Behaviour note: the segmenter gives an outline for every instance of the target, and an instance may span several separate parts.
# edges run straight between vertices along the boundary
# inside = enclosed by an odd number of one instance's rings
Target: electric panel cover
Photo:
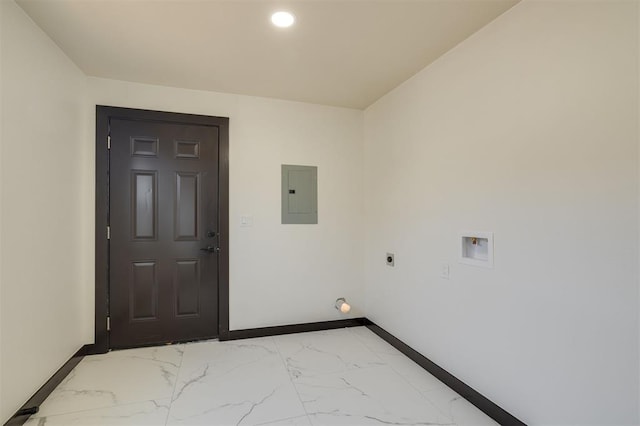
[[[282,165],[282,224],[318,224],[317,196],[317,166]]]

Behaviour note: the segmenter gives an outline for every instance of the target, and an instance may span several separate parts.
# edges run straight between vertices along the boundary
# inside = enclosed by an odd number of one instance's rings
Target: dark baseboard
[[[401,352],[446,385],[471,403],[501,425],[510,426],[526,426],[526,424],[515,417],[441,367],[436,364],[388,332],[377,325],[369,321],[368,328]]]
[[[308,323],[259,328],[239,330],[232,330],[219,337],[219,341],[225,341],[250,338],[262,337],[279,335],[317,331],[360,326],[366,325],[370,323],[366,318],[355,318],[349,319]]]
[[[33,395],[3,426],[20,426],[24,424],[32,414],[37,413],[40,405],[64,379],[78,363],[82,360],[84,356],[90,353],[90,348],[94,345],[84,345],[36,392]]]
[[[80,355],[84,356],[100,354],[104,354],[104,353],[108,352],[108,350],[104,350],[97,345],[95,344],[87,344],[82,347],[80,351],[78,351]]]

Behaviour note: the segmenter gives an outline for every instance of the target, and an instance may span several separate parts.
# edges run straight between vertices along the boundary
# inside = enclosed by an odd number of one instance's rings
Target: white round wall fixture
[[[345,314],[350,312],[351,308],[351,305],[347,303],[345,298],[339,298],[336,300],[335,307],[336,309]]]
[[[283,11],[279,11],[272,14],[271,19],[272,23],[276,26],[281,28],[285,28],[289,27],[293,25],[295,21],[294,15],[289,12]]]

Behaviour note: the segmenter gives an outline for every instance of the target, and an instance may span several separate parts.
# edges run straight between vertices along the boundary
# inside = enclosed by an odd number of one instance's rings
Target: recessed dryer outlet
[[[493,233],[489,232],[462,232],[460,235],[460,263],[489,268],[493,268]]]
[[[395,262],[395,257],[393,253],[386,253],[386,264],[393,267]]]

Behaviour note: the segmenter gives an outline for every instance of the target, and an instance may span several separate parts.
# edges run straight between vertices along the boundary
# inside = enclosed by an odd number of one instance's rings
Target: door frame
[[[107,327],[107,319],[109,315],[109,242],[107,235],[110,208],[109,199],[110,185],[109,181],[110,161],[108,144],[110,131],[109,126],[110,119],[117,118],[130,120],[164,122],[176,124],[201,125],[217,127],[219,134],[218,178],[219,192],[218,206],[219,210],[219,241],[220,251],[218,255],[218,337],[222,340],[229,335],[229,118],[108,106],[96,105],[96,131],[95,208],[95,341],[90,353],[105,353],[110,349],[109,334]]]

